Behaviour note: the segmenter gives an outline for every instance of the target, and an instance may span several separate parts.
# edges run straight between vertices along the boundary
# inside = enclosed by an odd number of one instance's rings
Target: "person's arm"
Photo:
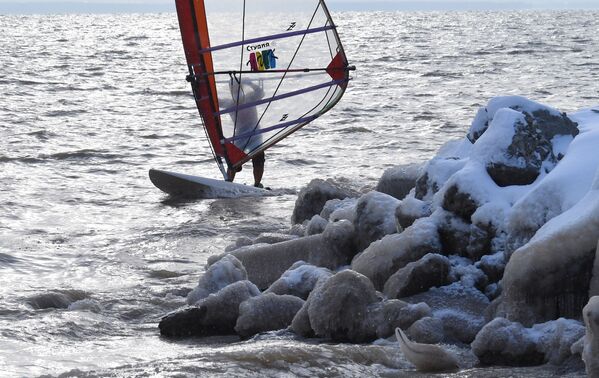
[[[258,84],[251,81],[247,81],[247,85],[252,88],[252,92],[247,102],[260,101],[265,95],[263,87],[263,82],[261,79]]]

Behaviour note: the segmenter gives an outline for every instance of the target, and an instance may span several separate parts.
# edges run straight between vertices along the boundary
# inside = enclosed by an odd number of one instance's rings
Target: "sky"
[[[480,0],[358,0],[328,0],[327,3],[332,11],[359,10],[401,10],[405,11],[418,10],[495,10],[528,9],[594,9],[599,10],[599,0],[492,0],[488,1]],[[169,12],[174,11],[174,0],[62,0],[58,1],[48,0],[0,0],[0,14],[22,13],[95,13],[132,12]],[[303,2],[316,0],[255,0],[253,1],[267,3],[271,11],[278,6],[282,10],[288,9],[293,2],[299,1]],[[224,7],[236,0],[206,0],[218,2]]]

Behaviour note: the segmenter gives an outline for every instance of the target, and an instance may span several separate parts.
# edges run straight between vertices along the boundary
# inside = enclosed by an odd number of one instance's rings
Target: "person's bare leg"
[[[235,177],[236,172],[235,170],[227,169],[227,176],[228,176],[226,181],[231,182],[233,182]]]
[[[254,180],[255,180],[254,186],[258,187],[262,187],[261,182],[264,172],[265,157],[264,152],[263,152],[258,155],[257,155],[252,159],[253,169]]]

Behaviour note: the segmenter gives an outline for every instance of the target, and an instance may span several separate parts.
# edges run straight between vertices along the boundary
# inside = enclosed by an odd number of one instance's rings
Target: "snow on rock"
[[[427,163],[424,169],[424,172],[417,180],[414,194],[416,198],[420,200],[431,201],[433,197],[452,175],[462,169],[467,162],[465,159],[460,159],[453,157],[447,158],[437,156]]]
[[[400,201],[393,197],[376,191],[372,191],[362,196],[357,202],[355,223],[357,234],[358,249],[362,250],[370,245],[372,242],[380,239],[386,235],[392,234],[397,232],[395,217],[395,208],[399,205]]]
[[[203,299],[196,303],[194,307],[186,308],[170,314],[162,318],[159,325],[161,335],[167,337],[178,337],[201,336],[222,335],[235,334],[235,327],[237,319],[239,315],[239,305],[247,299],[260,295],[259,289],[252,283],[248,281],[238,281]]]
[[[525,328],[522,324],[499,317],[484,326],[471,344],[473,352],[483,364],[499,364],[513,366],[524,366],[539,365],[545,363],[560,364],[572,356],[571,347],[584,333],[584,328],[579,322],[562,318],[541,324],[536,325],[531,328]]]
[[[397,228],[400,232],[412,225],[416,220],[431,215],[431,209],[429,203],[417,199],[414,197],[411,196],[407,197],[397,206],[395,214]]]
[[[550,220],[570,209],[584,197],[591,188],[595,174],[599,168],[599,155],[596,150],[599,142],[599,114],[593,113],[597,116],[594,122],[592,116],[588,115],[589,111],[582,111],[571,116],[580,124],[581,132],[569,146],[567,153],[554,170],[549,173],[539,184],[526,194],[513,206],[508,219],[509,243],[508,247],[513,251],[528,242],[541,227]]]
[[[354,342],[368,342],[376,339],[376,325],[365,321],[368,317],[369,307],[380,301],[372,284],[368,278],[356,272],[350,270],[346,270],[332,276],[321,286],[315,289],[308,302],[308,312],[310,324],[316,335],[337,341]]]
[[[562,317],[579,318],[583,307],[587,303],[599,231],[599,171],[590,191],[572,208],[551,220],[542,227],[528,243],[513,253],[506,267],[502,282],[503,290],[500,303],[496,314],[527,325]]]
[[[239,305],[239,316],[235,326],[235,330],[240,337],[247,338],[259,333],[287,328],[291,323],[294,317],[303,305],[304,301],[296,296],[286,295],[277,295],[273,293],[269,293],[262,295],[250,298]]]
[[[450,268],[450,262],[448,258],[437,254],[427,254],[418,261],[409,263],[391,276],[384,285],[384,294],[389,298],[400,298],[409,296],[426,291],[432,287],[445,285],[449,283],[448,276]]]
[[[416,181],[421,174],[423,168],[423,164],[410,164],[394,167],[386,170],[376,186],[376,191],[390,195],[399,200],[403,199],[416,185]]]
[[[342,220],[347,220],[354,223],[356,218],[356,209],[358,198],[347,198],[342,200],[336,199],[330,200],[326,202],[324,207],[320,214],[320,216],[327,220],[331,222],[336,222]]]
[[[409,263],[418,260],[429,253],[435,253],[439,252],[441,247],[436,223],[428,218],[424,218],[418,220],[410,227],[400,234],[394,234],[386,236],[382,239],[373,243],[365,250],[360,254],[356,256],[352,262],[352,269],[368,277],[373,283],[377,289],[382,290],[385,283],[391,275],[401,268],[405,267]]]
[[[310,264],[317,266],[333,269],[349,264],[356,252],[354,243],[355,237],[355,230],[353,224],[348,221],[344,220],[334,223],[330,223],[322,234],[309,236],[270,245],[253,245],[240,248],[230,253],[242,262],[248,274],[248,279],[262,289],[266,289],[280,278],[282,274],[298,261],[305,261]],[[209,266],[219,259],[220,255],[208,259]]]
[[[301,190],[296,201],[294,210],[291,219],[292,223],[301,223],[312,218],[314,214],[319,214],[322,210],[326,202],[333,199],[343,199],[347,198],[358,197],[360,194],[351,189],[343,187],[339,184],[330,179],[325,181],[320,179],[314,179],[307,186]]]
[[[229,254],[223,257],[215,263],[208,267],[207,271],[200,277],[198,285],[187,295],[187,304],[192,305],[225,287],[232,283],[239,281],[247,280],[248,276],[243,264],[234,256]]]
[[[305,300],[314,288],[319,279],[331,277],[332,273],[329,269],[317,267],[302,261],[297,262],[266,290],[265,293],[272,293],[280,295],[288,294],[289,295],[294,295]]]
[[[595,378],[599,377],[599,296],[593,296],[586,305],[583,310],[583,316],[586,327],[586,332],[584,336],[584,341],[582,355],[583,360],[585,363],[587,373],[591,378]]]

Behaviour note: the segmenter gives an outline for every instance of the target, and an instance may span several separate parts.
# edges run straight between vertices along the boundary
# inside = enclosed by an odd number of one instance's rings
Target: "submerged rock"
[[[232,255],[226,255],[215,263],[208,267],[207,271],[202,275],[197,286],[187,295],[187,304],[192,305],[227,286],[235,282],[240,281],[247,280],[248,276],[244,267],[240,261]]]
[[[416,181],[420,175],[423,168],[422,164],[410,164],[408,165],[403,165],[387,169],[377,184],[376,191],[390,195],[399,200],[403,199],[416,185]]]
[[[235,334],[235,327],[239,313],[239,305],[247,299],[260,295],[260,292],[256,286],[248,281],[238,281],[207,297],[199,301],[195,307],[187,308],[170,314],[161,319],[159,327],[162,336],[171,337],[207,336]]]
[[[250,298],[239,305],[239,316],[235,326],[235,330],[240,337],[247,338],[259,333],[269,331],[287,328],[291,323],[296,314],[304,304],[303,300],[297,297],[289,295],[277,295],[272,293],[268,293],[260,296]]]
[[[320,179],[314,179],[306,187],[301,190],[296,201],[294,210],[291,219],[292,223],[301,223],[312,218],[316,214],[320,214],[326,202],[333,199],[342,199],[353,197],[359,197],[358,193],[350,189],[342,187],[337,183],[330,179],[325,181]]]

